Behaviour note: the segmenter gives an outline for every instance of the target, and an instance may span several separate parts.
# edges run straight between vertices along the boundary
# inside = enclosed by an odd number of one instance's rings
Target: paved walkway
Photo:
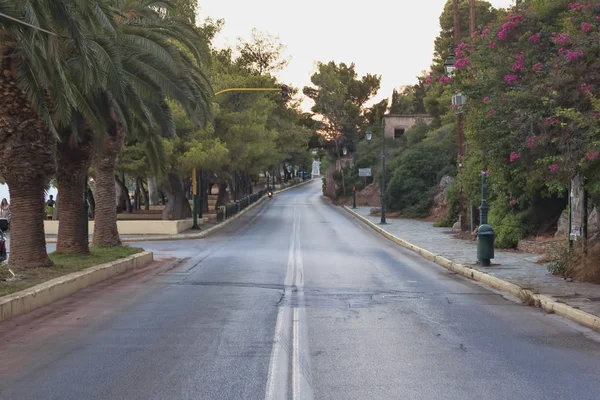
[[[476,264],[476,243],[455,238],[449,228],[435,228],[432,223],[408,219],[399,219],[387,218],[388,225],[380,226],[388,232],[415,245],[456,262],[505,280],[529,290],[552,297],[556,300],[600,317],[600,285],[576,282],[567,282],[563,278],[550,274],[544,265],[537,264],[538,255],[511,251],[504,251],[496,249],[492,267],[482,267]],[[375,223],[379,223],[380,216],[369,216],[370,207],[359,207],[354,211]]]

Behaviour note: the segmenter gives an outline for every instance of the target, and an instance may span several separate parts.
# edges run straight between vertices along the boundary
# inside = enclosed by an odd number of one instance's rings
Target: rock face
[[[600,215],[596,207],[592,208],[590,207],[588,211],[588,237],[591,238],[599,233],[600,233]],[[561,215],[558,222],[557,231],[555,234],[555,237],[567,237],[568,235],[569,223],[568,210],[565,210]]]
[[[437,193],[434,199],[433,205],[431,209],[430,215],[436,219],[442,217],[446,213],[447,205],[448,207],[447,200],[448,191],[455,182],[455,178],[448,176],[443,176],[438,186]]]
[[[448,176],[444,176],[440,181],[438,188],[438,192],[434,199],[434,207],[439,207],[447,205],[447,194],[449,189],[455,182],[455,178]]]

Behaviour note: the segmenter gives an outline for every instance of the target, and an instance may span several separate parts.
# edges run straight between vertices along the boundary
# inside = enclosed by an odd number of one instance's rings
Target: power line
[[[41,28],[18,19],[2,13],[0,13],[0,17],[4,17],[5,18],[21,24],[32,28],[51,35],[55,36],[59,36],[52,32]]]

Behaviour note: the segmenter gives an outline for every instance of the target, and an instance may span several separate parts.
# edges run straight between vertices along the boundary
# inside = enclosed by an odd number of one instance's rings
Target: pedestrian
[[[46,210],[47,214],[46,215],[47,219],[51,220],[53,217],[53,210],[56,203],[53,198],[53,195],[49,195],[49,199],[46,203]]]
[[[0,218],[8,220],[10,222],[11,215],[10,206],[6,198],[3,198],[0,204]]]
[[[46,205],[53,208],[55,206],[55,202],[53,198],[53,195],[49,195],[49,199],[46,203]]]

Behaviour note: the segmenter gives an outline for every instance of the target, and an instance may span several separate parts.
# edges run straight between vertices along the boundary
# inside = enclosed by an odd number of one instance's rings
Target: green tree
[[[250,41],[246,41],[242,38],[238,38],[238,42],[237,49],[240,54],[236,61],[239,65],[249,69],[253,73],[258,75],[269,74],[279,71],[286,67],[290,59],[284,56],[285,47],[279,40],[279,38],[260,31],[254,28],[251,33]]]
[[[344,144],[353,144],[358,128],[364,121],[364,104],[376,94],[380,87],[381,76],[368,74],[359,79],[356,72],[354,63],[347,65],[343,63],[337,64],[332,61],[326,64],[318,63],[318,71],[310,77],[313,87],[307,87],[303,89],[304,94],[315,102],[312,108],[313,112],[321,116],[321,129],[329,140],[334,143],[336,158],[341,156],[341,149]],[[343,183],[343,193],[345,193],[345,183]]]

